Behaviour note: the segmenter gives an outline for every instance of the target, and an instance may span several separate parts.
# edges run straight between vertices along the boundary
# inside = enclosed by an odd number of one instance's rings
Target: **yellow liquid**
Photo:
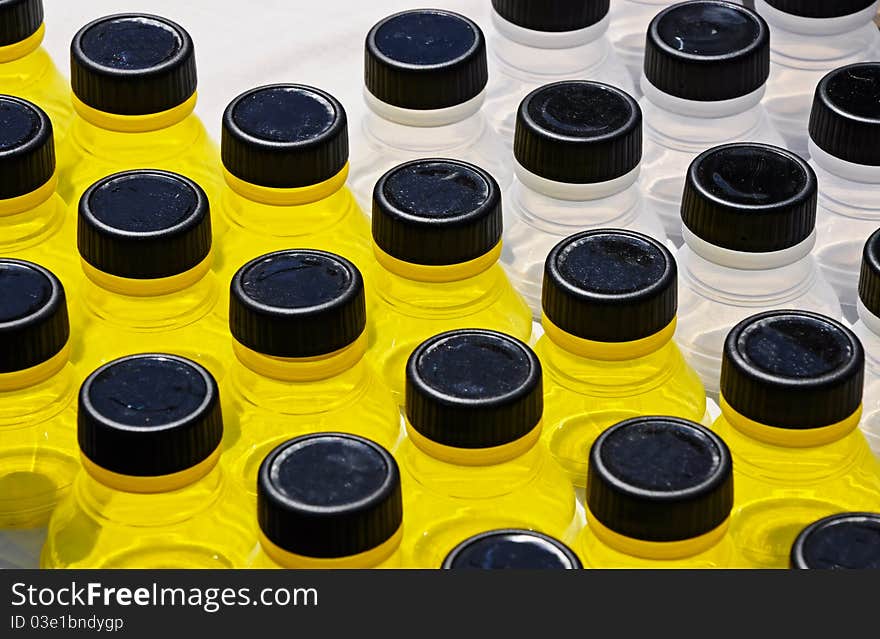
[[[166,493],[142,494],[119,491],[101,484],[84,471],[80,472],[69,495],[58,505],[49,525],[48,538],[41,557],[42,568],[139,568],[150,569],[173,568],[231,568],[244,566],[256,538],[255,515],[247,502],[231,489],[229,479],[218,465],[200,479],[185,487]]]
[[[728,533],[720,541],[690,556],[666,559],[650,558],[628,554],[604,542],[587,525],[581,535],[578,545],[578,553],[585,567],[589,568],[660,569],[674,568],[679,569],[699,569],[744,567],[738,559],[734,545]]]
[[[605,429],[623,420],[644,415],[669,415],[707,423],[705,393],[699,377],[686,363],[676,344],[671,340],[653,353],[632,360],[613,361],[590,359],[568,352],[544,335],[537,342],[535,350],[542,364],[544,376],[544,428],[542,438],[556,459],[568,473],[575,486],[584,488],[586,480],[587,461],[592,444]]]
[[[253,550],[248,560],[247,568],[258,569],[283,569],[287,568],[314,569],[350,569],[361,568],[390,569],[403,567],[402,553],[399,547],[385,559],[378,563],[369,565],[353,564],[346,558],[321,560],[309,559],[307,564],[299,565],[282,566],[266,553],[262,546],[258,544]]]
[[[835,442],[818,446],[799,448],[772,445],[749,437],[734,427],[721,415],[712,429],[725,440],[732,452],[735,481],[735,503],[731,526],[731,536],[739,552],[750,565],[765,568],[788,568],[790,549],[798,533],[809,524],[828,515],[844,511],[880,511],[880,463],[871,453],[863,434],[857,429]]]

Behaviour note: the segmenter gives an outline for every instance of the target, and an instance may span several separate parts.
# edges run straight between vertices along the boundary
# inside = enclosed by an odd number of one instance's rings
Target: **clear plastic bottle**
[[[677,341],[690,365],[698,372],[710,398],[717,399],[724,341],[731,328],[741,320],[757,312],[770,309],[793,308],[815,311],[838,319],[842,314],[833,290],[823,277],[811,252],[815,243],[816,175],[805,162],[789,151],[765,145],[731,144],[708,150],[695,159],[688,172],[681,212],[685,244],[677,253],[680,281]]]
[[[440,334],[422,343],[407,363],[406,416],[407,434],[395,455],[401,466],[406,518],[404,557],[406,567],[437,568],[456,545],[475,534],[498,528],[522,528],[545,533],[566,542],[572,541],[583,522],[574,491],[563,469],[558,466],[540,440],[543,405],[540,362],[523,342],[494,331],[467,329]]]
[[[70,89],[67,81],[57,68],[47,52],[41,45],[45,34],[44,15],[42,0],[20,0],[9,2],[3,2],[0,6],[0,92],[14,95],[34,103],[48,114],[52,122],[57,143],[62,142],[67,134],[73,114],[70,98]]]
[[[771,35],[771,68],[764,104],[774,125],[783,136],[787,147],[805,158],[809,158],[808,141],[808,126],[813,97],[818,82],[829,72],[844,65],[880,59],[880,33],[874,21],[880,3],[876,0],[836,0],[832,2],[817,2],[813,0],[756,0],[755,8],[769,24]]]
[[[858,320],[853,326],[853,330],[860,340],[865,350],[865,374],[863,412],[861,427],[874,454],[880,459],[880,230],[874,232],[865,244],[859,281]]]
[[[740,322],[730,333],[725,344],[720,403],[722,413],[712,428],[728,444],[733,456],[736,490],[730,535],[748,565],[763,568],[786,568],[794,539],[806,525],[822,517],[842,511],[880,511],[880,462],[873,456],[858,425],[861,417],[864,351],[857,337],[840,323],[814,313],[781,310],[762,313]]]
[[[645,40],[648,27],[652,19],[663,9],[675,3],[675,0],[611,0],[610,5],[609,16],[608,37],[618,56],[625,65],[631,75],[636,88],[635,96],[640,98],[641,92],[639,85],[644,63]]]
[[[734,501],[734,479],[730,452],[723,440],[704,427],[684,419],[659,416],[643,416],[621,422],[607,429],[595,442],[589,454],[586,499],[587,525],[581,534],[577,547],[586,568],[731,568],[740,564],[729,534],[730,516]]]
[[[42,568],[173,568],[178,569],[243,567],[257,535],[248,501],[239,498],[219,461],[223,426],[217,383],[207,370],[193,362],[173,355],[143,354],[115,360],[93,372],[84,382],[79,394],[78,437],[83,467],[67,497],[58,506],[50,521],[48,536],[41,558]]]
[[[502,260],[514,284],[527,300],[537,321],[541,314],[541,284],[546,256],[559,241],[586,228],[625,228],[638,231],[662,241],[666,234],[657,215],[644,199],[638,181],[642,151],[642,115],[638,104],[626,93],[608,85],[582,81],[553,83],[535,90],[523,100],[517,112],[517,133],[514,148],[516,177],[505,195],[505,233]]]
[[[508,146],[489,123],[483,111],[488,76],[485,39],[481,30],[473,21],[456,13],[433,9],[418,9],[394,14],[376,24],[367,35],[365,46],[365,82],[364,97],[367,108],[363,119],[352,131],[352,162],[351,187],[362,208],[368,213],[374,185],[383,174],[397,164],[424,157],[452,157],[481,166],[505,187],[512,178]]]
[[[519,104],[528,93],[546,84],[563,80],[580,79],[600,82],[617,87],[633,95],[636,85],[614,51],[606,35],[609,24],[609,0],[594,2],[571,2],[567,0],[543,0],[539,2],[521,2],[517,0],[493,0],[491,18],[493,29],[488,38],[490,87],[485,106],[487,118],[510,146],[513,141]]]
[[[503,529],[490,531],[475,535],[467,539],[454,548],[444,560],[442,568],[455,570],[468,569],[494,570],[499,569],[528,570],[549,569],[582,569],[582,564],[576,554],[567,546],[555,538],[532,530],[518,529]]]
[[[252,89],[235,98],[227,107],[223,117],[221,151],[226,184],[218,213],[229,231],[219,243],[214,268],[226,284],[241,266],[250,260],[271,251],[302,247],[332,251],[354,262],[363,271],[372,264],[369,220],[360,209],[346,185],[349,171],[347,117],[344,108],[333,96],[319,89],[302,85],[280,84]]]
[[[583,489],[587,474],[587,461],[592,443],[608,427],[623,420],[644,415],[670,415],[708,423],[705,392],[696,372],[688,366],[673,339],[676,323],[677,293],[677,271],[674,258],[664,245],[636,232],[616,230],[598,230],[581,232],[559,243],[547,258],[543,289],[543,334],[534,348],[543,365],[545,401],[543,439],[557,461],[569,474],[574,485]]]
[[[389,451],[368,439],[341,433],[315,433],[290,440],[271,451],[259,469],[258,498],[259,542],[251,554],[248,564],[253,568],[320,569],[397,568],[401,566],[401,542],[404,532],[403,504],[399,468]]]
[[[825,276],[838,293],[845,314],[850,321],[856,321],[857,287],[863,246],[868,237],[880,226],[880,108],[880,62],[844,67],[828,74],[817,86],[810,124],[810,146],[811,163],[818,176],[820,187],[817,221],[817,243],[814,253]]]
[[[76,422],[75,399],[78,377],[69,359],[71,340],[65,291],[60,281],[49,271],[33,263],[9,258],[0,258],[0,568],[34,568],[38,566],[39,551],[44,541],[49,517],[57,502],[67,491],[79,466],[75,434]]]
[[[824,518],[811,524],[800,533],[792,547],[789,566],[794,569],[880,569],[880,513],[843,513]]]
[[[761,102],[769,72],[769,30],[765,21],[752,11],[728,2],[712,1],[682,2],[662,11],[652,21],[647,35],[644,73],[640,83],[645,96],[640,101],[645,123],[645,140],[642,167],[642,182],[646,196],[658,211],[670,239],[680,246],[682,240],[679,214],[685,177],[693,159],[708,148],[732,142],[753,142],[784,146],[783,139],[773,126]]]
[[[386,173],[376,185],[373,203],[373,247],[378,264],[375,275],[375,302],[369,312],[373,331],[369,338],[368,358],[391,387],[399,403],[403,403],[406,362],[413,350],[425,339],[446,330],[473,327],[497,330],[527,341],[532,331],[531,313],[522,297],[516,292],[498,261],[501,251],[502,217],[500,189],[496,181],[486,172],[475,166],[454,160],[426,159],[403,164]]]
[[[158,170],[138,170],[111,175],[90,187],[80,200],[78,215],[78,246],[84,275],[78,300],[71,305],[74,326],[80,336],[73,354],[74,361],[87,371],[120,356],[144,351],[167,352],[185,356],[205,364],[219,380],[232,355],[227,326],[217,310],[221,295],[220,279],[211,271],[212,253],[211,214],[205,192],[195,183],[180,175]]]
[[[226,427],[224,463],[250,497],[256,497],[258,468],[267,454],[282,442],[299,435],[330,430],[354,433],[368,438],[393,451],[401,434],[401,420],[398,405],[387,386],[364,359],[367,337],[363,278],[357,268],[344,258],[321,251],[298,249],[271,253],[249,262],[236,273],[231,284],[230,325],[234,355],[222,386]]]

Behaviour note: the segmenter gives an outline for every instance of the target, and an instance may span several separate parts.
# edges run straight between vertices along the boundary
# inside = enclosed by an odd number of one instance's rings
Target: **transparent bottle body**
[[[602,541],[588,525],[582,532],[578,541],[578,551],[585,568],[612,569],[711,569],[741,567],[731,538],[728,533],[717,543],[694,555],[671,559],[662,559],[642,557],[624,553]]]
[[[865,350],[865,372],[862,419],[860,423],[860,427],[865,436],[874,455],[880,458],[880,337],[866,326],[863,321],[857,321],[853,326],[853,330],[859,338]]]

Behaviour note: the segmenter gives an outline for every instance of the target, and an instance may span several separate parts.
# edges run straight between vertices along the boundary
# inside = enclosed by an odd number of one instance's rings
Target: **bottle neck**
[[[610,23],[610,15],[606,14],[604,18],[595,24],[576,30],[556,32],[531,30],[515,24],[505,19],[494,10],[491,10],[491,18],[493,26],[504,39],[524,46],[545,49],[568,49],[590,44],[602,38],[607,31]]]
[[[72,92],[71,98],[74,109],[78,116],[90,124],[100,129],[126,133],[141,133],[165,129],[180,123],[193,113],[197,100],[197,94],[195,93],[183,103],[162,112],[140,115],[121,115],[104,112],[85,104]]]
[[[502,246],[500,240],[491,250],[476,258],[462,263],[446,265],[422,265],[403,261],[390,255],[383,250],[374,242],[373,247],[374,254],[379,264],[383,269],[396,276],[409,280],[428,283],[445,283],[460,282],[479,275],[495,265],[500,257]]]
[[[755,10],[773,27],[801,35],[816,36],[826,36],[842,34],[859,28],[871,22],[877,13],[879,3],[875,2],[870,6],[860,11],[847,15],[829,18],[814,18],[799,16],[782,11],[770,5],[764,0],[755,0]]]
[[[28,55],[40,47],[43,41],[45,34],[45,25],[43,22],[35,32],[23,40],[8,45],[0,46],[0,63],[5,63],[15,61]]]
[[[811,161],[824,170],[843,179],[855,182],[873,184],[880,184],[880,166],[860,165],[838,158],[823,150],[810,137],[808,144]]]
[[[403,525],[395,533],[380,545],[357,554],[339,557],[323,558],[310,557],[293,553],[283,549],[271,541],[261,530],[259,534],[259,541],[262,549],[278,568],[295,569],[364,569],[377,567],[389,559],[399,548],[403,535]]]
[[[857,309],[859,318],[869,331],[876,336],[880,337],[880,318],[869,310],[859,297],[857,300]],[[880,352],[876,355],[880,356]]]
[[[250,183],[240,179],[231,173],[224,167],[223,171],[226,184],[234,193],[252,202],[272,206],[296,206],[305,205],[327,199],[338,192],[344,187],[349,174],[349,165],[347,161],[345,166],[335,175],[319,183],[297,188],[278,188],[266,187]]]
[[[81,265],[83,272],[90,282],[107,292],[132,297],[154,297],[179,293],[197,285],[210,271],[213,261],[213,253],[209,253],[207,257],[194,267],[184,272],[166,277],[149,279],[136,279],[116,276],[105,272],[88,263],[85,259],[81,259]]]
[[[791,265],[809,256],[816,242],[816,234],[815,229],[806,239],[791,247],[777,251],[755,253],[731,250],[714,245],[695,235],[686,225],[682,224],[682,231],[684,242],[691,251],[708,262],[724,267],[741,270],[765,270],[781,268]]]
[[[0,218],[3,218],[28,212],[35,212],[44,211],[51,198],[56,192],[58,184],[58,175],[57,170],[45,183],[28,193],[12,198],[0,200]],[[5,236],[3,240],[9,240]]]
[[[666,93],[655,87],[642,73],[641,80],[641,88],[645,98],[657,107],[683,116],[709,119],[733,116],[747,111],[759,105],[765,93],[765,85],[748,94],[727,100],[711,101],[699,101],[683,99]]]
[[[60,372],[69,363],[71,348],[71,343],[69,339],[59,352],[45,361],[26,369],[4,373],[0,373],[0,392],[13,392],[36,386],[45,382]]]
[[[475,97],[461,104],[446,108],[430,110],[417,110],[400,108],[380,101],[365,88],[363,94],[368,109],[367,116],[364,121],[365,133],[379,141],[383,145],[415,152],[435,152],[439,149],[452,148],[471,142],[481,135],[485,122],[481,115],[480,110],[487,94],[485,89]]]
[[[83,453],[80,457],[83,468],[91,478],[107,488],[128,493],[148,494],[165,493],[180,490],[192,485],[206,477],[217,466],[220,456],[222,447],[218,446],[210,455],[195,465],[180,471],[168,474],[156,476],[136,476],[123,474],[109,470],[95,463]]]
[[[233,350],[239,362],[253,372],[264,377],[286,382],[305,382],[318,381],[339,375],[353,368],[364,356],[367,346],[367,333],[365,329],[356,340],[347,346],[331,353],[312,357],[288,358],[269,356],[250,349],[233,338]]]
[[[530,432],[515,440],[498,446],[483,448],[460,448],[446,445],[433,441],[417,431],[406,417],[405,422],[407,436],[414,446],[423,453],[438,461],[458,466],[489,466],[508,462],[526,454],[537,445],[541,435],[543,423],[539,422]]]
[[[640,339],[623,342],[601,342],[580,338],[565,331],[554,324],[546,315],[542,313],[542,326],[547,337],[555,344],[564,350],[577,356],[595,360],[612,361],[620,361],[637,359],[654,353],[668,344],[672,340],[677,322],[675,318],[665,327],[653,334]]]
[[[607,181],[594,183],[567,183],[550,180],[530,171],[514,160],[514,168],[517,179],[527,188],[549,198],[560,200],[582,202],[592,201],[607,198],[625,191],[635,185],[638,179],[640,171],[640,164],[624,175]]]

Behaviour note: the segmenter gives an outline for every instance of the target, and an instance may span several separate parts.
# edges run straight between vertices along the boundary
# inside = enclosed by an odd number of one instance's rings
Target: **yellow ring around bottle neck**
[[[373,247],[374,255],[381,266],[388,271],[401,277],[411,280],[430,283],[439,283],[459,281],[478,275],[494,265],[500,257],[502,244],[500,240],[490,251],[472,260],[456,264],[444,265],[419,265],[400,260],[386,253],[373,241]]]
[[[20,41],[0,47],[0,63],[15,61],[27,55],[37,49],[41,44],[45,35],[45,23],[42,23],[35,32],[26,38]]]
[[[586,358],[609,361],[617,361],[634,359],[648,355],[656,351],[665,345],[673,338],[677,323],[677,317],[673,319],[668,325],[659,331],[642,339],[625,342],[598,342],[577,337],[556,326],[542,311],[542,327],[549,338],[561,348],[573,354]]]
[[[64,346],[54,355],[48,359],[34,366],[25,369],[0,374],[0,392],[8,392],[30,387],[38,384],[50,378],[61,370],[68,363],[71,349],[71,341],[68,339]]]
[[[610,529],[600,522],[587,506],[586,509],[587,527],[604,544],[626,555],[651,560],[676,560],[695,556],[708,550],[720,542],[728,531],[730,518],[726,518],[721,524],[704,534],[688,539],[662,542],[641,540],[625,536]]]
[[[861,404],[854,413],[839,422],[822,427],[803,429],[776,427],[759,423],[741,414],[728,403],[722,393],[719,398],[719,405],[726,421],[731,424],[734,428],[750,438],[772,445],[789,448],[804,448],[820,446],[832,443],[841,439],[858,427],[862,414]]]
[[[16,197],[0,200],[0,217],[10,216],[34,209],[41,205],[47,200],[56,192],[58,183],[58,174],[56,170],[50,178],[44,183],[32,191]]]
[[[259,541],[265,553],[280,567],[291,569],[364,569],[376,567],[389,558],[397,549],[401,542],[403,534],[402,524],[394,534],[380,545],[357,554],[342,557],[324,558],[309,557],[289,552],[281,548],[266,537],[262,530],[259,531]]]
[[[79,116],[93,125],[102,129],[128,133],[149,132],[169,127],[183,120],[193,112],[197,101],[197,93],[195,93],[182,103],[170,109],[156,113],[137,115],[121,115],[104,112],[87,105],[72,93],[71,98],[74,109]]]
[[[306,204],[321,200],[332,195],[345,186],[349,173],[350,167],[347,161],[343,168],[336,174],[330,178],[319,183],[297,188],[275,188],[258,185],[244,181],[231,173],[223,166],[223,172],[226,183],[234,192],[249,200],[264,204],[276,206],[293,206]]]
[[[208,457],[191,467],[175,473],[156,476],[134,476],[117,473],[106,469],[96,464],[81,452],[80,456],[83,468],[93,478],[100,483],[112,489],[125,492],[149,494],[156,493],[171,492],[192,484],[203,478],[214,469],[220,458],[222,446],[218,446]]]
[[[136,279],[120,277],[103,272],[84,260],[80,260],[82,269],[87,278],[101,288],[110,292],[122,295],[137,297],[151,297],[169,294],[183,290],[197,283],[210,272],[213,259],[213,249],[204,260],[192,268],[182,273],[163,278],[147,279]]]
[[[526,453],[537,444],[542,432],[542,420],[533,429],[521,437],[511,442],[497,446],[484,448],[459,448],[437,443],[418,432],[406,418],[406,428],[407,436],[418,449],[433,458],[451,464],[463,466],[486,466],[499,464],[509,461]]]
[[[262,376],[288,382],[305,382],[325,379],[339,374],[351,368],[361,360],[367,349],[367,333],[365,329],[356,340],[347,346],[328,354],[311,357],[295,358],[286,358],[267,355],[255,351],[243,345],[234,338],[232,340],[233,350],[237,358],[245,367]]]

